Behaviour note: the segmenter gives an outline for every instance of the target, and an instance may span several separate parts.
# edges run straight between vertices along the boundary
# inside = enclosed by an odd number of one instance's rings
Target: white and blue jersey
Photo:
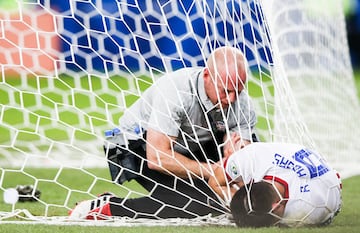
[[[316,225],[324,223],[331,220],[340,209],[341,205],[341,184],[340,177],[318,153],[297,144],[277,143],[258,143],[250,144],[232,155],[225,161],[224,165],[226,173],[230,182],[237,182],[242,181],[246,184],[252,182],[258,182],[264,180],[274,180],[284,185],[285,189],[285,195],[284,197],[287,201],[283,217],[280,223],[288,226],[311,225]]]

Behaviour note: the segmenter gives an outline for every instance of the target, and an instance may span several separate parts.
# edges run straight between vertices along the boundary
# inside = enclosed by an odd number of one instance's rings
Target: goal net
[[[58,224],[79,224],[64,217],[78,201],[92,199],[104,191],[110,191],[125,199],[151,195],[134,181],[121,185],[112,183],[103,147],[106,130],[118,127],[118,121],[124,111],[136,101],[148,87],[164,74],[185,67],[204,66],[208,55],[218,46],[231,46],[240,49],[246,57],[248,66],[248,80],[245,90],[252,99],[257,116],[256,131],[261,141],[279,141],[300,143],[315,149],[324,155],[331,165],[345,177],[357,174],[358,170],[355,166],[360,162],[359,145],[356,141],[360,136],[360,130],[357,126],[360,108],[351,67],[341,2],[336,0],[327,1],[253,0],[149,1],[83,0],[20,0],[0,2],[0,193],[18,185],[31,185],[42,193],[38,198],[34,192],[28,194],[34,201],[9,204],[0,201],[0,222],[15,222],[20,219],[51,222]],[[178,219],[165,222],[127,219],[120,221],[106,221],[97,224],[192,224],[232,224],[225,218],[220,221],[209,216],[199,216],[198,221]]]

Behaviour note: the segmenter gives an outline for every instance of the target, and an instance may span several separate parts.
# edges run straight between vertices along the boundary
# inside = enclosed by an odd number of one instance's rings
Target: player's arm
[[[214,192],[218,194],[222,199],[226,200],[228,198],[232,199],[231,198],[235,193],[237,190],[231,182],[230,184],[227,178],[223,167],[222,166],[218,166],[215,170],[214,172],[214,176],[211,176],[208,181],[209,186],[214,190]],[[238,187],[244,186],[243,182],[237,182]],[[230,193],[230,198],[229,196]]]
[[[184,178],[188,178],[195,175],[207,179],[209,178],[211,173],[210,169],[211,169],[207,163],[201,163],[197,161],[191,159],[173,150],[173,144],[177,137],[172,137],[150,128],[147,131],[147,139],[146,154],[149,168],[163,173],[172,174]],[[214,163],[213,167],[217,166]]]

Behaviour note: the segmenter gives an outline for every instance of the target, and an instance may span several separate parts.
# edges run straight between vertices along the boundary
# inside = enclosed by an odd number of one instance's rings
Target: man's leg
[[[165,208],[156,216],[161,218],[168,217],[184,217],[189,218],[206,215],[210,213],[217,214],[222,214],[226,209],[218,203],[217,198],[212,190],[208,186],[206,181],[199,179],[194,179],[191,181],[164,174],[150,169],[145,165],[142,172],[143,176],[136,179],[139,184],[149,191],[150,199],[155,199],[156,203],[150,202],[153,206],[157,206],[157,203],[163,204],[158,208]],[[133,206],[138,207],[134,202]]]
[[[205,188],[196,179],[195,183],[195,187],[191,185],[186,181],[177,180],[175,187],[176,190],[170,188],[163,183],[157,183],[156,185],[152,185],[153,188],[149,190],[150,192],[149,196],[131,199],[126,199],[115,197],[110,198],[110,208],[112,216],[126,216],[132,218],[152,218],[156,219],[161,218],[192,218],[206,215],[211,213],[217,215],[225,212],[223,207],[215,202],[208,194],[204,192]],[[149,181],[146,181],[144,186],[150,187]],[[141,183],[145,181],[144,180],[137,182]]]
[[[166,218],[174,217],[193,218],[193,217],[206,215],[210,213],[216,214],[220,214],[227,210],[218,203],[216,195],[209,187],[206,180],[197,179],[187,180],[164,174],[148,168],[146,160],[146,152],[141,144],[143,141],[137,141],[130,144],[132,152],[139,156],[139,163],[143,163],[142,167],[141,175],[134,179],[149,192],[149,197],[144,197],[124,200],[124,199],[115,197],[111,198],[110,207],[112,215],[133,217]],[[212,153],[216,150],[212,147],[208,147]]]
[[[113,216],[124,216],[132,218],[145,218],[154,219],[177,218],[193,218],[199,215],[194,214],[183,209],[176,208],[172,205],[166,204],[154,198],[145,196],[147,197],[143,197],[137,198],[124,200],[124,199],[116,197],[110,198],[110,211]]]

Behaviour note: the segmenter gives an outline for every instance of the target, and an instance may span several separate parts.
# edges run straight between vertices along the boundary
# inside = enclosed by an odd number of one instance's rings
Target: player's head
[[[236,100],[240,92],[244,89],[245,83],[247,79],[246,68],[246,62],[244,56],[241,51],[235,48],[226,46],[215,49],[209,57],[207,61],[207,65],[204,71],[204,81],[206,93],[213,104],[218,105],[218,107],[226,108],[232,103]]]
[[[231,212],[235,221],[236,225],[240,227],[266,227],[271,226],[275,224],[279,221],[280,216],[276,214],[276,210],[279,205],[279,196],[275,190],[273,185],[267,182],[260,182],[256,183],[253,183],[242,187],[236,192],[231,201],[230,206]]]

